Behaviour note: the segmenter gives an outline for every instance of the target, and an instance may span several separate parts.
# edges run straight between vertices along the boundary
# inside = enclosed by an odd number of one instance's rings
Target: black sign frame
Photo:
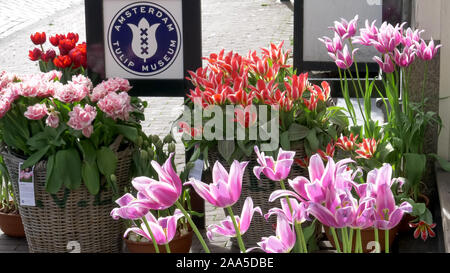
[[[195,70],[202,66],[201,7],[201,0],[180,0],[182,3],[182,17],[183,31],[182,35],[184,56],[183,61],[184,71],[184,79],[153,79],[149,80],[145,79],[129,79],[130,83],[133,87],[129,94],[135,96],[170,97],[186,97],[187,92],[192,86],[190,82],[185,79],[188,75],[188,70]],[[105,48],[103,18],[103,0],[85,0],[85,14],[86,26],[87,48],[88,70],[89,76],[97,83],[105,79]]]
[[[304,37],[303,26],[304,4],[304,0],[295,0],[294,7],[294,67],[298,72],[317,71],[326,71],[337,72],[338,68],[332,60],[328,62],[312,61],[303,61],[303,45]],[[395,25],[404,21],[411,23],[411,0],[382,0],[382,16],[383,20]],[[360,63],[360,72],[365,74],[365,66],[367,65],[371,73],[379,73],[379,67],[377,63]],[[393,12],[393,9],[399,10],[402,12]],[[354,65],[349,69],[354,70]]]

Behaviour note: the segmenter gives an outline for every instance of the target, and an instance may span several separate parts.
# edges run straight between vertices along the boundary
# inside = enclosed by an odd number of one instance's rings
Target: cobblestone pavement
[[[262,47],[267,47],[270,42],[278,43],[284,40],[286,49],[292,49],[291,41],[293,37],[293,8],[290,2],[281,2],[274,0],[229,0],[225,1],[215,0],[202,0],[202,43],[203,57],[223,49],[232,50],[241,54],[247,54],[249,50],[257,50]],[[36,0],[32,1],[24,0],[1,0],[0,5],[0,69],[18,73],[32,73],[38,71],[37,65],[28,60],[28,50],[32,49],[33,45],[29,39],[31,33],[45,31],[49,36],[58,33],[76,32],[80,34],[80,40],[85,40],[84,1],[80,0],[61,1],[51,0]],[[170,130],[172,121],[176,119],[182,112],[183,98],[146,98],[150,105],[145,111],[146,120],[143,126],[146,134],[166,135]],[[8,238],[0,233],[0,252],[10,252],[27,251],[25,241]],[[224,216],[223,210],[206,205],[206,225],[220,221]],[[230,243],[224,238],[216,241],[212,246],[215,252],[225,252],[230,251]],[[177,165],[181,165],[184,160],[183,145],[178,141],[177,149]],[[201,252],[201,245],[195,239],[191,252]],[[180,135],[176,134],[179,141]]]

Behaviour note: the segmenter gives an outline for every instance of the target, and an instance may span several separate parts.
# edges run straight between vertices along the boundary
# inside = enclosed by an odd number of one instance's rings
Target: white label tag
[[[21,170],[21,167],[23,163],[19,163],[19,177],[18,181],[19,187],[20,205],[23,206],[36,206],[35,200],[34,183],[34,166],[31,168],[26,168],[25,170]]]
[[[191,170],[189,174],[189,178],[194,178],[197,180],[201,181],[203,169],[204,163],[204,161],[200,159],[197,159],[194,164],[195,164],[193,168]]]

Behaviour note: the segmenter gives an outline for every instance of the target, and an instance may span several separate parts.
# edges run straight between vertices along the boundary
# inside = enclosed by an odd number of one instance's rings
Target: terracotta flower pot
[[[412,216],[409,214],[405,213],[401,221],[398,226],[399,228],[399,232],[406,233],[412,231],[412,230],[409,226],[409,222],[410,222],[417,218],[416,216]],[[418,201],[421,202],[425,203],[426,207],[429,208],[429,204],[430,202],[429,197],[423,194],[419,194],[418,197]]]
[[[0,212],[0,228],[3,232],[5,234],[12,237],[22,238],[25,237],[24,227],[20,216],[18,213],[6,213]]]
[[[375,245],[371,246],[369,242],[375,242],[375,236],[373,227],[368,229],[361,230],[361,241],[364,253],[369,253],[375,250]],[[382,254],[385,250],[385,234],[384,230],[379,230],[378,233],[379,235],[380,251]],[[394,240],[398,232],[398,226],[389,231],[389,246],[391,247]],[[329,228],[325,226],[324,228],[328,239],[331,242],[332,246],[336,248],[332,234]],[[354,231],[353,236],[352,253],[354,252],[356,240],[356,231]],[[336,232],[339,238],[339,243],[342,251],[342,243],[340,237],[340,233],[337,229]]]
[[[192,243],[193,231],[189,231],[188,233],[181,236],[177,234],[174,239],[169,243],[169,248],[170,246],[171,253],[189,253]],[[130,253],[156,253],[152,242],[137,242],[124,238],[124,240]],[[160,253],[167,253],[164,245],[159,246]]]

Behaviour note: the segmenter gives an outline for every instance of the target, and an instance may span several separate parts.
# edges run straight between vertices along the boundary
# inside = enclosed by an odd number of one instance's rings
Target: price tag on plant
[[[19,177],[18,181],[19,187],[20,205],[23,206],[36,206],[35,198],[34,185],[34,166],[31,168],[26,168],[22,170],[22,164],[24,163],[19,163]]]
[[[195,164],[193,168],[191,170],[189,174],[189,178],[194,178],[200,181],[201,181],[203,169],[204,163],[204,161],[200,159],[197,159],[194,164]]]

